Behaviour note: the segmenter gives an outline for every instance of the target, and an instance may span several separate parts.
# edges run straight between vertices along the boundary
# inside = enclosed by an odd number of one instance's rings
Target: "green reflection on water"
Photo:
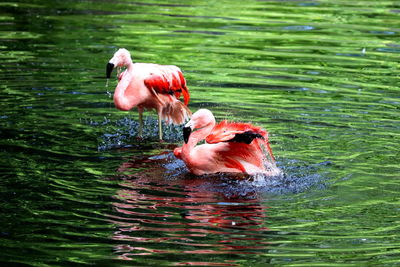
[[[134,265],[147,265],[198,262],[250,265],[393,265],[399,260],[398,215],[399,99],[399,51],[398,3],[391,1],[222,1],[207,3],[200,1],[155,1],[110,3],[106,1],[17,1],[0,4],[1,94],[0,130],[1,158],[1,261],[36,265],[91,264],[122,264],[122,259],[131,259]],[[218,120],[229,119],[255,123],[269,130],[273,149],[280,165],[289,175],[299,180],[297,190],[279,194],[268,189],[258,191],[253,204],[241,197],[237,202],[250,206],[238,213],[218,204],[233,201],[222,194],[188,185],[189,178],[173,180],[152,172],[154,166],[144,165],[121,171],[121,165],[146,155],[151,156],[171,149],[146,140],[144,145],[138,147],[136,139],[127,133],[132,126],[124,124],[137,119],[136,112],[127,113],[116,110],[107,92],[112,92],[116,81],[105,87],[105,64],[118,47],[129,48],[135,61],[178,65],[183,69],[192,94],[191,111],[204,107],[212,109]],[[253,217],[262,225],[226,226],[220,219],[250,223]],[[129,137],[116,146],[117,139],[104,139],[104,135],[113,135],[121,131]],[[179,143],[178,128],[171,128],[172,142]],[[127,233],[119,241],[116,233],[123,230]],[[154,215],[168,215],[164,221]],[[149,119],[149,137],[153,127]],[[240,217],[248,211],[252,216]],[[146,173],[148,180],[139,180]],[[106,150],[99,149],[104,141]],[[116,207],[132,213],[122,213]]]

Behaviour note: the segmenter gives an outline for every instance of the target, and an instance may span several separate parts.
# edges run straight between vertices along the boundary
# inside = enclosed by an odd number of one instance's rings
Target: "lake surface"
[[[0,2],[0,82],[0,169],[0,262],[4,265],[58,266],[62,265],[143,266],[176,265],[238,266],[394,266],[400,263],[400,153],[400,92],[399,88],[400,32],[400,3],[396,1],[184,1],[56,1],[32,0]],[[253,123],[269,130],[272,149],[285,175],[273,178],[259,177],[237,180],[227,175],[196,177],[190,175],[182,162],[174,158],[170,151],[182,142],[180,127],[166,127],[166,143],[157,143],[157,128],[155,112],[146,112],[145,140],[137,140],[137,111],[125,112],[115,109],[111,97],[117,81],[112,78],[106,88],[105,65],[119,47],[130,49],[134,61],[178,65],[184,72],[191,94],[190,109],[209,108],[219,120],[228,119]]]

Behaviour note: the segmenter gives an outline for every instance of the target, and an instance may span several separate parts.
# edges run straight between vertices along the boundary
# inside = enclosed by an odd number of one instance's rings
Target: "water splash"
[[[323,168],[317,168],[313,165],[301,164],[295,167],[286,165],[286,163],[281,162],[277,165],[281,170],[281,172],[275,175],[261,174],[252,175],[242,174],[233,174],[223,173],[203,176],[205,179],[210,181],[208,190],[218,192],[229,198],[251,198],[260,194],[265,194],[265,193],[274,195],[291,194],[295,194],[307,191],[313,188],[322,189],[326,187],[327,176],[323,175]]]
[[[127,164],[123,164],[134,173],[134,177],[146,178],[158,182],[189,181],[202,180],[198,184],[199,190],[209,192],[215,192],[229,199],[236,198],[252,198],[264,193],[276,195],[301,193],[313,188],[324,189],[327,185],[328,175],[324,173],[331,164],[330,162],[324,162],[317,164],[310,164],[303,162],[291,160],[287,160],[278,162],[278,167],[281,171],[275,175],[261,174],[251,175],[240,173],[220,173],[197,176],[191,174],[182,160],[176,158],[172,152],[164,152],[161,154],[149,157],[143,156],[132,157]],[[144,167],[147,171],[138,173],[136,170],[143,170]]]
[[[146,117],[143,122],[144,124],[142,138],[139,137],[139,123],[136,121],[128,117],[123,118],[115,121],[106,118],[102,121],[93,121],[91,120],[86,123],[96,127],[100,127],[104,129],[104,133],[101,135],[98,150],[103,151],[117,148],[126,147],[138,146],[147,142],[159,141],[158,130],[158,120],[152,117]],[[167,124],[163,122],[163,140],[170,143],[178,143],[182,141],[182,126],[179,125]],[[139,138],[141,142],[137,142]]]
[[[317,188],[321,189],[326,187],[327,175],[323,173],[331,163],[325,162],[314,164],[293,160],[282,160],[278,161],[269,174],[262,174],[252,175],[232,173],[221,173],[199,176],[195,176],[191,174],[182,160],[176,158],[172,153],[173,149],[176,145],[171,145],[171,143],[179,144],[182,140],[181,126],[163,124],[164,140],[168,142],[158,146],[163,153],[149,157],[143,155],[132,157],[128,163],[129,169],[135,173],[135,170],[146,168],[146,174],[140,174],[152,177],[151,179],[166,181],[176,180],[195,179],[199,178],[203,180],[202,187],[208,187],[205,189],[217,192],[225,196],[230,198],[250,196],[261,193],[278,194],[300,193],[308,190],[312,188]],[[101,136],[101,140],[98,146],[98,150],[101,151],[119,148],[140,147],[144,152],[146,149],[153,150],[152,142],[158,142],[158,122],[156,118],[148,117],[144,120],[143,140],[138,141],[138,131],[139,123],[127,117],[125,117],[119,120],[113,121],[106,118],[101,122],[90,121],[91,125],[104,128],[105,133]],[[145,166],[141,164],[145,162]]]

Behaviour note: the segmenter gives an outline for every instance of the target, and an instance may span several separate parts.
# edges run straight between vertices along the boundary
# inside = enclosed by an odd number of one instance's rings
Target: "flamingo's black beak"
[[[189,137],[192,131],[191,127],[184,127],[183,130],[183,137],[184,141],[187,145],[189,138]]]
[[[114,67],[114,64],[110,63],[107,63],[106,70],[106,78],[110,78],[111,76],[112,71]]]

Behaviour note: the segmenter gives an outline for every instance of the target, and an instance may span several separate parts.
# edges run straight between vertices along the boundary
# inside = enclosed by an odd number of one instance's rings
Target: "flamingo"
[[[107,78],[110,78],[112,70],[116,67],[120,68],[126,67],[125,71],[118,75],[119,82],[115,90],[113,99],[115,107],[126,112],[137,106],[139,115],[139,137],[143,136],[143,113],[144,109],[154,109],[158,112],[159,139],[162,140],[162,120],[171,123],[178,124],[182,124],[191,116],[191,112],[187,106],[189,102],[190,96],[185,79],[181,71],[177,66],[171,65],[162,65],[147,63],[133,63],[131,57],[130,52],[126,49],[120,48],[109,61],[107,65],[106,74]],[[178,100],[183,93],[184,103]]]
[[[268,132],[256,126],[246,123],[229,122],[225,120],[216,125],[214,115],[207,109],[200,109],[193,114],[190,121],[183,127],[184,142],[183,146],[174,149],[174,155],[184,161],[190,172],[196,175],[200,175],[221,172],[246,173],[251,175],[261,173],[272,175],[276,175],[280,173],[279,169],[276,166],[274,157],[268,141]],[[208,143],[196,146],[198,142],[204,140]]]

